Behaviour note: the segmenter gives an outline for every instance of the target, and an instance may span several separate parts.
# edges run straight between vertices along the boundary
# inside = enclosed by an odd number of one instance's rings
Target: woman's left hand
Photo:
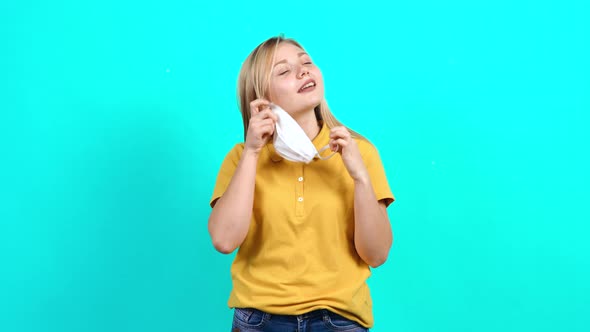
[[[362,158],[357,144],[354,139],[352,139],[350,132],[343,126],[331,128],[329,145],[331,150],[340,153],[346,168],[351,177],[355,180],[359,180],[368,178],[368,172]]]

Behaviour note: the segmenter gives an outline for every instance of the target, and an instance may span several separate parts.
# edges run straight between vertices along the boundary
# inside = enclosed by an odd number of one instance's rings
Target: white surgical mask
[[[329,148],[329,145],[324,146],[318,151],[313,144],[304,131],[294,119],[285,111],[277,105],[271,104],[270,107],[273,112],[278,118],[275,129],[273,140],[274,147],[277,153],[284,158],[291,161],[308,163],[312,161],[315,156],[323,160],[331,158],[335,153],[333,153],[326,157],[319,155],[324,151]]]

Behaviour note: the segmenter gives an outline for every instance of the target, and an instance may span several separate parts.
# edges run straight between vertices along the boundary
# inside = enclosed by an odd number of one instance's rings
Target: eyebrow
[[[287,61],[288,60],[284,59],[278,62],[276,62],[274,66],[276,66],[283,63],[286,63]],[[300,57],[304,55],[309,55],[305,52],[299,52],[297,55]]]

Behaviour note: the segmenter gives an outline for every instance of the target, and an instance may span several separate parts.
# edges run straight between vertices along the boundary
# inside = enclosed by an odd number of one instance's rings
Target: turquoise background
[[[220,163],[229,149],[242,139],[241,119],[237,109],[235,81],[242,61],[260,41],[282,32],[301,41],[324,72],[327,99],[339,120],[367,136],[379,149],[397,201],[388,209],[396,238],[388,261],[370,277],[377,331],[587,331],[590,325],[589,201],[590,15],[588,1],[447,1],[275,2],[117,1],[7,1],[0,3],[0,331],[229,331],[232,312],[225,306],[231,286],[229,268],[233,257],[214,252],[207,233],[208,203]]]

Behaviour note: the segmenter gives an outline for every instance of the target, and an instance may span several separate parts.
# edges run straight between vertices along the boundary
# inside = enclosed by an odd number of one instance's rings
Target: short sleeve
[[[371,143],[360,138],[357,142],[364,162],[367,168],[377,200],[383,201],[387,207],[395,200],[390,188],[385,172],[381,159],[377,150]]]
[[[219,172],[217,176],[216,182],[210,202],[210,206],[213,207],[217,199],[218,199],[223,195],[227,188],[234,174],[243,151],[244,147],[243,143],[239,144],[236,144],[229,152],[226,156],[220,168]]]

